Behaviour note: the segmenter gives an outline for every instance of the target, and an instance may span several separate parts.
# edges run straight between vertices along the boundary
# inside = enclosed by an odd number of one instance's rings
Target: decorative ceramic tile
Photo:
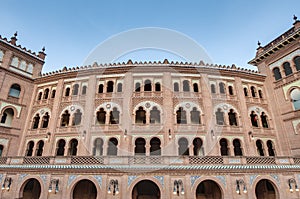
[[[196,180],[200,178],[202,176],[191,176],[190,179],[192,187],[193,186]]]
[[[224,186],[226,186],[226,180],[225,176],[216,176],[216,178],[217,178],[221,181]]]
[[[269,175],[276,180],[277,184],[280,184],[280,180],[278,176],[279,175],[271,174]]]
[[[47,180],[47,175],[40,175],[40,177],[42,180],[45,185]]]
[[[254,181],[257,177],[259,175],[251,175],[250,177],[249,184],[252,185]]]
[[[156,177],[157,181],[158,179],[161,184],[162,185],[164,185],[164,176],[154,176],[155,179]]]
[[[19,181],[23,181],[23,179],[29,174],[20,174],[19,179]]]
[[[68,179],[68,186],[75,180],[77,176],[75,175],[70,175]]]
[[[100,175],[95,175],[94,177],[97,181],[99,186],[100,186],[101,189],[102,185],[102,176]]]
[[[136,179],[138,177],[136,176],[128,176],[128,187],[131,185],[132,181]]]

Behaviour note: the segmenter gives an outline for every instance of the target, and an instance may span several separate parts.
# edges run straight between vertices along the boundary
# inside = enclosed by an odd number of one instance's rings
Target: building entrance
[[[97,190],[94,184],[94,183],[89,180],[80,180],[76,185],[73,191],[73,199],[96,199],[97,195]]]
[[[143,180],[139,182],[134,186],[132,193],[132,199],[160,199],[160,191],[158,186],[153,182],[149,180]]]
[[[203,180],[198,186],[196,190],[196,199],[219,199],[223,198],[221,190],[218,184],[215,182],[211,180]]]

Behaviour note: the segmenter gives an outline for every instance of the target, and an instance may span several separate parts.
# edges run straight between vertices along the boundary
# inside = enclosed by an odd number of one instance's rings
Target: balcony
[[[135,156],[58,156],[54,157],[52,156],[16,157],[0,157],[0,165],[87,165],[104,165],[108,166],[133,165],[147,166],[160,165],[178,165],[182,166],[205,165],[272,165],[299,165],[300,170],[300,157],[288,157],[284,156],[282,157],[276,156],[278,157],[244,156],[149,156],[137,155]]]

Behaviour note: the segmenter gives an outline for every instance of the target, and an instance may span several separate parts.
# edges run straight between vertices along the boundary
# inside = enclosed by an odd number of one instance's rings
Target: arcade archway
[[[97,191],[96,187],[93,182],[92,182],[89,180],[82,180],[78,182],[77,182],[74,188],[73,193],[73,199],[96,199],[97,195]]]
[[[160,199],[160,190],[158,186],[153,182],[149,180],[143,180],[139,182],[138,182],[134,187],[132,191],[132,199]]]
[[[22,199],[38,199],[40,198],[41,190],[41,186],[38,180],[37,180],[33,178],[32,178],[28,180],[24,183],[23,187],[24,187],[22,191],[23,192],[22,196],[23,195]]]
[[[220,186],[215,182],[211,180],[204,180],[197,186],[196,193],[196,199],[219,199],[223,198]]]
[[[278,199],[278,193],[275,186],[271,181],[266,179],[261,179],[256,185],[255,190],[255,194],[257,199]]]

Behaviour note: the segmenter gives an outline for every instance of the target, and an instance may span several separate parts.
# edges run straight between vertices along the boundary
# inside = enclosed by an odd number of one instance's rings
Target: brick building
[[[295,22],[289,30],[263,47],[259,45],[255,57],[249,63],[258,67],[258,72],[231,66],[212,65],[203,63],[175,63],[168,60],[161,62],[134,63],[130,60],[126,63],[84,66],[66,69],[40,75],[46,54],[44,49],[36,54],[17,44],[17,33],[10,39],[0,37],[0,155],[0,180],[2,187],[0,198],[90,198],[155,199],[184,198],[188,199],[221,198],[299,198],[300,168],[300,38],[300,22],[295,17]]]

